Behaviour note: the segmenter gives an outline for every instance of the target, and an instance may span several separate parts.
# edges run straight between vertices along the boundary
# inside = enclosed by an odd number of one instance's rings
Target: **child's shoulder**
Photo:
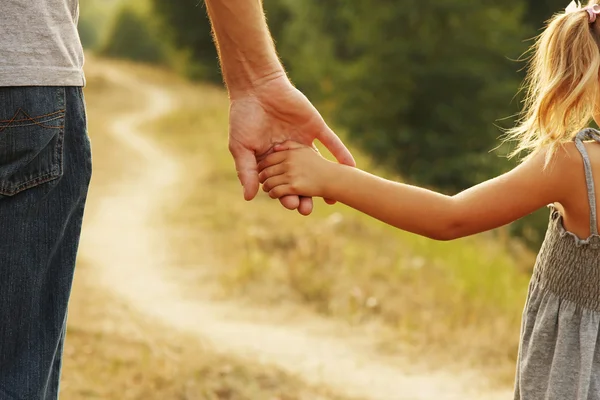
[[[581,154],[574,141],[563,143],[557,147],[552,156],[553,159],[563,167],[574,167],[576,168],[581,166],[583,162],[583,159]],[[546,153],[548,152],[548,149],[545,149]]]
[[[553,146],[546,146],[540,149],[529,157],[527,162],[554,173],[559,173],[564,170],[581,168],[583,161],[582,156],[575,143],[576,142],[567,142]]]
[[[571,185],[578,185],[581,181],[581,179],[585,179],[583,161],[582,155],[574,142],[567,142],[553,147],[549,146],[543,148],[531,155],[525,163],[529,164],[528,170],[549,184],[560,186],[563,189],[567,190],[571,189]]]
[[[540,156],[544,159],[543,168],[557,186],[567,194],[579,193],[581,190],[586,188],[586,182],[584,161],[584,157],[574,141],[559,144],[555,149],[545,148]],[[585,153],[589,155],[589,160],[597,159],[600,163],[600,147],[595,143],[584,143]]]
[[[583,155],[581,150],[575,142],[569,142],[558,145],[550,160],[551,162],[555,162],[560,167],[564,169],[572,169],[581,174],[583,173],[584,157],[587,157],[593,167],[596,163],[600,163],[600,143],[593,141],[583,142]],[[547,155],[547,150],[545,152]]]

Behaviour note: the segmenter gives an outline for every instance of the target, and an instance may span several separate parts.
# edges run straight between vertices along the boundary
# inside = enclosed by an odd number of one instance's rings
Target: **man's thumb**
[[[254,199],[259,189],[259,183],[256,158],[253,152],[240,146],[241,147],[236,146],[229,148],[234,159],[238,178],[244,189],[244,198],[248,201]]]

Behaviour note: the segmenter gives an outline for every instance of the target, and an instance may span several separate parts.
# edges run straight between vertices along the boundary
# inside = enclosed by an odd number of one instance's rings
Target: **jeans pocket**
[[[63,149],[65,117],[65,89],[61,87],[6,87],[0,89],[0,196],[13,196],[25,190],[60,178],[63,173]]]

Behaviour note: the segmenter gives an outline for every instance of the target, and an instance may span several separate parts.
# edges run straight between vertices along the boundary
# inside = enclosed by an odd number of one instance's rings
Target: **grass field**
[[[295,377],[253,360],[232,357],[220,354],[196,338],[179,332],[154,320],[140,316],[131,306],[100,288],[97,283],[97,270],[103,266],[94,265],[93,259],[86,262],[84,258],[78,265],[69,314],[68,330],[65,348],[61,399],[70,400],[88,399],[121,400],[163,400],[167,399],[222,400],[344,400],[323,388],[310,386]],[[87,212],[92,214],[98,201],[111,193],[110,185],[121,180],[123,162],[135,162],[123,148],[116,145],[107,133],[110,122],[120,114],[125,113],[144,101],[138,94],[110,84],[100,75],[88,72],[88,85],[86,89],[90,133],[93,144],[95,169]],[[141,73],[149,72],[141,67],[122,66]],[[94,58],[90,57],[89,63],[93,66]],[[152,79],[160,79],[161,74]]]
[[[314,216],[306,218],[285,210],[262,193],[253,203],[245,203],[226,144],[228,105],[226,95],[221,88],[189,84],[157,70],[145,69],[143,73],[176,88],[185,100],[185,107],[160,122],[160,140],[168,149],[181,154],[192,177],[181,191],[181,203],[173,205],[165,221],[179,233],[172,242],[182,250],[178,260],[180,265],[192,265],[203,256],[202,239],[208,232],[222,262],[193,286],[212,289],[212,296],[235,297],[263,306],[288,304],[301,305],[315,312],[353,324],[374,326],[378,330],[382,349],[387,352],[401,349],[418,357],[451,364],[475,366],[504,384],[512,382],[519,335],[519,323],[530,273],[534,258],[500,232],[490,233],[449,243],[436,242],[393,229],[341,205],[329,206],[317,199]],[[386,171],[377,170],[358,148],[353,148],[359,167],[391,177]]]

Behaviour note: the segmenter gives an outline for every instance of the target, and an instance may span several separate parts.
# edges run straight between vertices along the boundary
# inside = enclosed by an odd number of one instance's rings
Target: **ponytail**
[[[594,114],[599,91],[600,50],[599,46],[600,20],[596,23],[591,12],[572,3],[567,12],[555,15],[530,50],[532,55],[529,61],[527,78],[524,85],[527,89],[522,116],[517,126],[507,131],[507,139],[518,141],[517,147],[511,156],[519,154],[524,151],[535,154],[543,148],[548,148],[546,164],[560,145],[570,140],[589,123]],[[588,7],[595,6],[599,0],[593,0]]]

